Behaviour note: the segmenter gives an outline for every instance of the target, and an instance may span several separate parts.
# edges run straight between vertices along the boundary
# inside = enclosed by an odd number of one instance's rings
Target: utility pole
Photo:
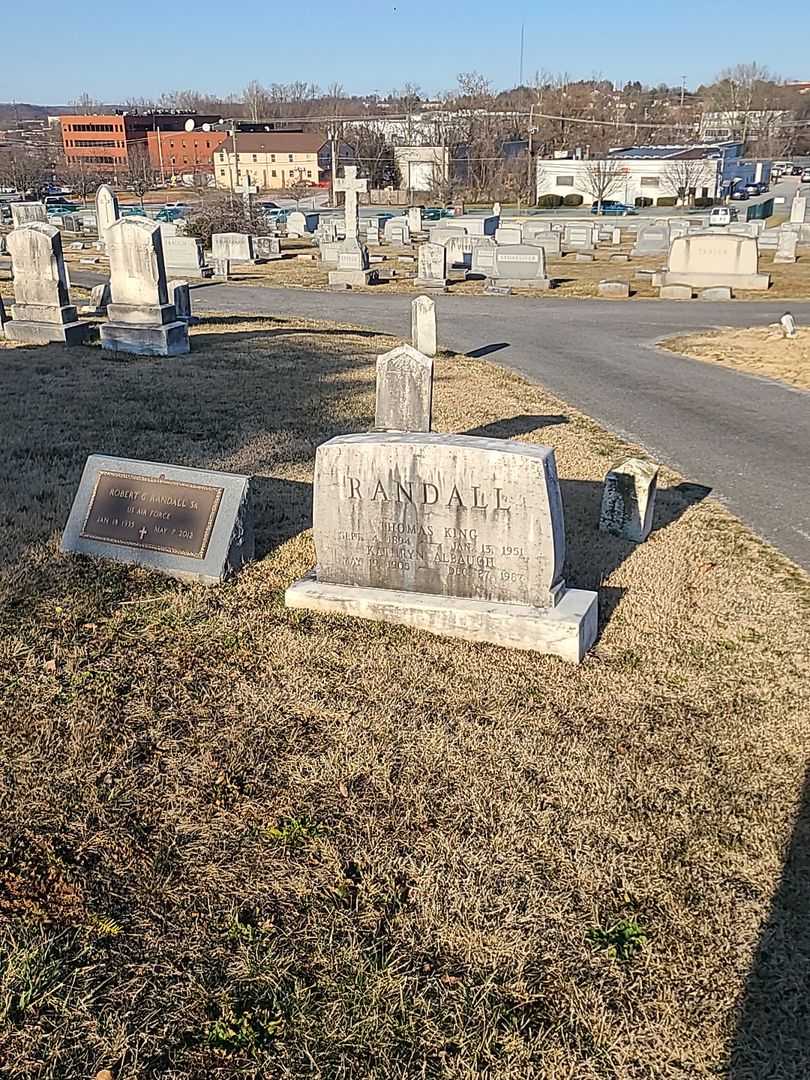
[[[685,97],[686,79],[686,75],[682,75],[681,82],[680,105],[681,110],[683,110]]]
[[[332,207],[336,207],[336,198],[335,185],[337,161],[336,136],[336,129],[333,127],[330,132],[331,169],[330,176],[330,203]]]
[[[520,53],[519,76],[519,86],[523,86],[524,55],[524,39],[525,23],[521,22],[520,45]]]
[[[531,205],[536,205],[536,185],[533,164],[533,134],[536,130],[533,124],[533,115],[534,103],[530,107],[530,111],[528,129],[528,148],[527,177],[528,195]]]

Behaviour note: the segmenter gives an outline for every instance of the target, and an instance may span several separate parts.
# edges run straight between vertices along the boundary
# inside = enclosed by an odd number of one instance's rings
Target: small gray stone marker
[[[433,360],[409,345],[402,345],[377,358],[375,429],[379,431],[429,432],[431,427],[433,368]]]
[[[608,472],[604,484],[599,524],[599,530],[639,543],[644,541],[650,533],[653,519],[658,472],[658,466],[651,462],[632,457]]]
[[[435,303],[430,297],[421,296],[414,299],[411,304],[412,344],[417,351],[428,357],[434,357],[437,352],[437,328]]]
[[[774,264],[783,263],[791,264],[796,262],[796,251],[799,237],[795,232],[780,231],[778,239],[777,246],[773,259]]]
[[[661,285],[659,289],[659,296],[662,299],[679,300],[691,300],[693,297],[693,290],[691,285],[679,284],[668,284],[666,285]]]
[[[103,557],[126,563],[138,564],[174,577],[206,584],[218,584],[254,558],[254,526],[249,477],[245,476],[94,454],[87,459],[60,546],[62,552]]]
[[[374,433],[333,438],[316,451],[313,526],[317,563],[314,571],[285,591],[286,606],[402,624],[441,635],[552,654],[578,664],[595,640],[597,629],[597,593],[566,589],[562,571],[566,551],[562,504],[553,448],[463,435]]]
[[[598,295],[606,297],[627,299],[630,295],[630,290],[629,283],[625,281],[607,280],[599,281],[598,288]]]
[[[698,299],[705,301],[730,301],[732,298],[732,289],[726,286],[713,286],[700,291]]]
[[[796,323],[794,318],[791,313],[788,312],[783,315],[780,320],[780,325],[782,329],[783,337],[788,338],[795,338],[797,335]]]

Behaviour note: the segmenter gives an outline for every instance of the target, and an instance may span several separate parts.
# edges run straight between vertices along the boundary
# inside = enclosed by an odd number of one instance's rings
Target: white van
[[[713,207],[709,216],[709,226],[726,226],[738,220],[738,213],[736,208],[725,206]]]

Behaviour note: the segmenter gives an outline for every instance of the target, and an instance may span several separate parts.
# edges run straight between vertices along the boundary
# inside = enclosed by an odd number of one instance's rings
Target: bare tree
[[[706,179],[706,164],[705,159],[677,159],[668,163],[664,171],[664,177],[667,182],[676,192],[683,205],[693,206],[698,186]]]
[[[623,167],[619,159],[603,159],[586,162],[582,177],[583,184],[597,206],[597,212],[602,213],[602,205],[606,198],[619,189],[624,180]]]
[[[60,170],[61,175],[75,193],[81,197],[82,202],[86,204],[91,193],[95,192],[99,185],[104,182],[105,176],[98,170],[97,166],[80,158],[75,161],[69,163]]]
[[[139,198],[142,211],[144,210],[144,195],[156,187],[158,180],[157,172],[152,165],[146,146],[136,146],[129,152],[127,169],[123,179],[124,186]]]
[[[289,197],[294,199],[296,203],[296,208],[300,210],[300,201],[311,192],[313,186],[311,181],[305,178],[303,169],[297,169],[295,172],[295,178],[288,181],[286,190]]]
[[[249,119],[255,122],[261,118],[269,115],[271,104],[270,93],[256,80],[252,80],[243,91],[242,97]]]
[[[45,155],[39,150],[16,147],[0,155],[0,186],[12,188],[21,193],[36,193],[47,183],[51,172],[51,167]]]
[[[355,125],[344,129],[343,139],[354,149],[355,157],[361,168],[362,174],[369,178],[370,186],[374,188],[398,187],[400,182],[400,172],[395,160],[393,147],[381,132],[367,125]]]

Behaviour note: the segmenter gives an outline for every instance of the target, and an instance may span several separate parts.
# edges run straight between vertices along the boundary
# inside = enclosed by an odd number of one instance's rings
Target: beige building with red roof
[[[315,185],[321,180],[322,167],[319,161],[319,153],[325,145],[324,136],[314,133],[274,131],[276,132],[237,133],[236,138],[228,137],[216,150],[213,157],[216,186],[223,189],[241,188],[246,179],[261,190],[281,190],[300,180]]]

